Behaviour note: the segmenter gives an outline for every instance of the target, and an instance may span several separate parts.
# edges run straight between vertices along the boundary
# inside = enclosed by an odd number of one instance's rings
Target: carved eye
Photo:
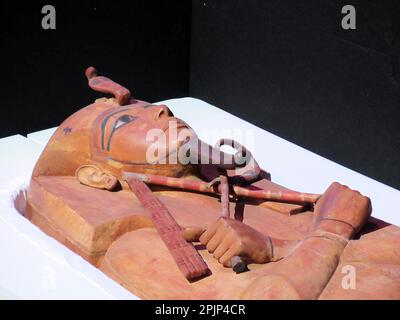
[[[119,118],[118,119],[114,127],[114,129],[117,129],[128,123],[133,121],[138,118],[136,116],[128,115],[124,115]]]

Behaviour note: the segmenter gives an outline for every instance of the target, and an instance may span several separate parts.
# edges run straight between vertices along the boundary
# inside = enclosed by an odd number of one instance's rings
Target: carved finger
[[[182,235],[185,240],[189,242],[198,242],[201,236],[206,230],[205,228],[201,227],[187,227],[182,230]]]
[[[231,262],[232,257],[235,256],[240,256],[240,244],[236,243],[234,243],[224,254],[218,261],[226,267],[232,267]]]
[[[225,228],[219,228],[216,233],[209,241],[206,246],[208,251],[211,253],[213,253],[218,246],[220,245],[224,238],[227,234]]]
[[[201,235],[199,240],[203,245],[207,245],[207,244],[210,240],[215,234],[220,227],[223,226],[224,222],[223,223],[222,219],[220,219],[215,223]]]
[[[225,237],[220,244],[215,250],[213,256],[217,259],[221,258],[231,247],[235,242],[236,240],[235,235],[232,233],[231,233],[226,236]]]

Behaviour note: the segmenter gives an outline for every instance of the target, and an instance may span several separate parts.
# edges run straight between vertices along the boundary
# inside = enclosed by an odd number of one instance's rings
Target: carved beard
[[[184,144],[180,146],[179,152],[182,153],[189,152],[189,157],[187,157],[190,161],[190,163],[195,164],[215,165],[217,168],[230,169],[234,169],[238,166],[235,163],[234,156],[221,151],[218,149],[206,143],[199,139],[193,139]]]

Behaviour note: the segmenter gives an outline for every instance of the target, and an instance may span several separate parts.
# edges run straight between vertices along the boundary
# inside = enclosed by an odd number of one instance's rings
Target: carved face
[[[105,101],[100,101],[78,111],[63,122],[50,140],[35,167],[33,176],[43,175],[52,176],[74,176],[76,170],[83,165],[96,165],[107,171],[111,171],[114,175],[119,176],[122,170],[137,172],[145,172],[176,176],[193,169],[180,164],[170,164],[168,158],[166,164],[156,165],[149,163],[147,156],[148,148],[154,144],[154,139],[149,139],[149,132],[157,133],[164,136],[164,146],[168,152],[164,153],[167,157],[176,151],[184,141],[178,141],[177,137],[183,132],[188,133],[195,137],[193,130],[183,121],[175,117],[166,105],[153,105],[140,101],[130,105],[120,106],[114,103]],[[170,125],[176,128],[177,133],[171,136]]]
[[[109,160],[119,162],[126,165],[145,165],[150,163],[149,156],[149,148],[153,146],[154,149],[155,142],[159,142],[161,147],[165,148],[165,152],[160,152],[160,159],[164,157],[169,158],[170,154],[175,153],[184,142],[182,138],[178,139],[179,136],[195,135],[188,125],[183,121],[175,117],[169,108],[164,105],[135,105],[121,106],[104,111],[96,118],[93,125],[94,141],[92,148],[92,152],[95,157],[104,157]],[[178,134],[184,131],[184,134]]]
[[[101,170],[111,173],[115,176],[121,176],[122,171],[148,172],[169,175],[180,175],[192,171],[193,167],[178,161],[177,156],[180,150],[186,152],[185,148],[179,148],[189,140],[197,142],[197,138],[193,130],[182,120],[175,118],[167,106],[163,105],[154,105],[132,98],[129,90],[107,78],[102,76],[97,76],[96,68],[90,67],[85,72],[90,88],[103,93],[112,94],[114,98],[102,98],[73,114],[60,125],[50,140],[35,166],[33,176],[43,175],[50,176],[69,176],[74,175],[77,169],[83,166],[95,166]],[[174,161],[169,160],[174,154]]]

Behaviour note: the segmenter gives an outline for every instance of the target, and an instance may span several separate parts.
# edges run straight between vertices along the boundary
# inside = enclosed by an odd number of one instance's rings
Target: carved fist
[[[355,233],[359,231],[368,219],[372,211],[370,200],[369,198],[362,195],[358,192],[336,182],[333,182],[316,204],[315,209],[316,229],[321,229],[339,234],[350,238]]]
[[[199,240],[218,261],[226,267],[232,267],[231,262],[232,257],[239,256],[245,259],[247,263],[266,263],[271,261],[271,247],[269,237],[264,235],[247,225],[239,221],[227,218],[221,218],[209,228],[205,231],[201,232],[194,228],[193,229],[187,228],[184,232],[185,239],[193,241],[201,233]]]

